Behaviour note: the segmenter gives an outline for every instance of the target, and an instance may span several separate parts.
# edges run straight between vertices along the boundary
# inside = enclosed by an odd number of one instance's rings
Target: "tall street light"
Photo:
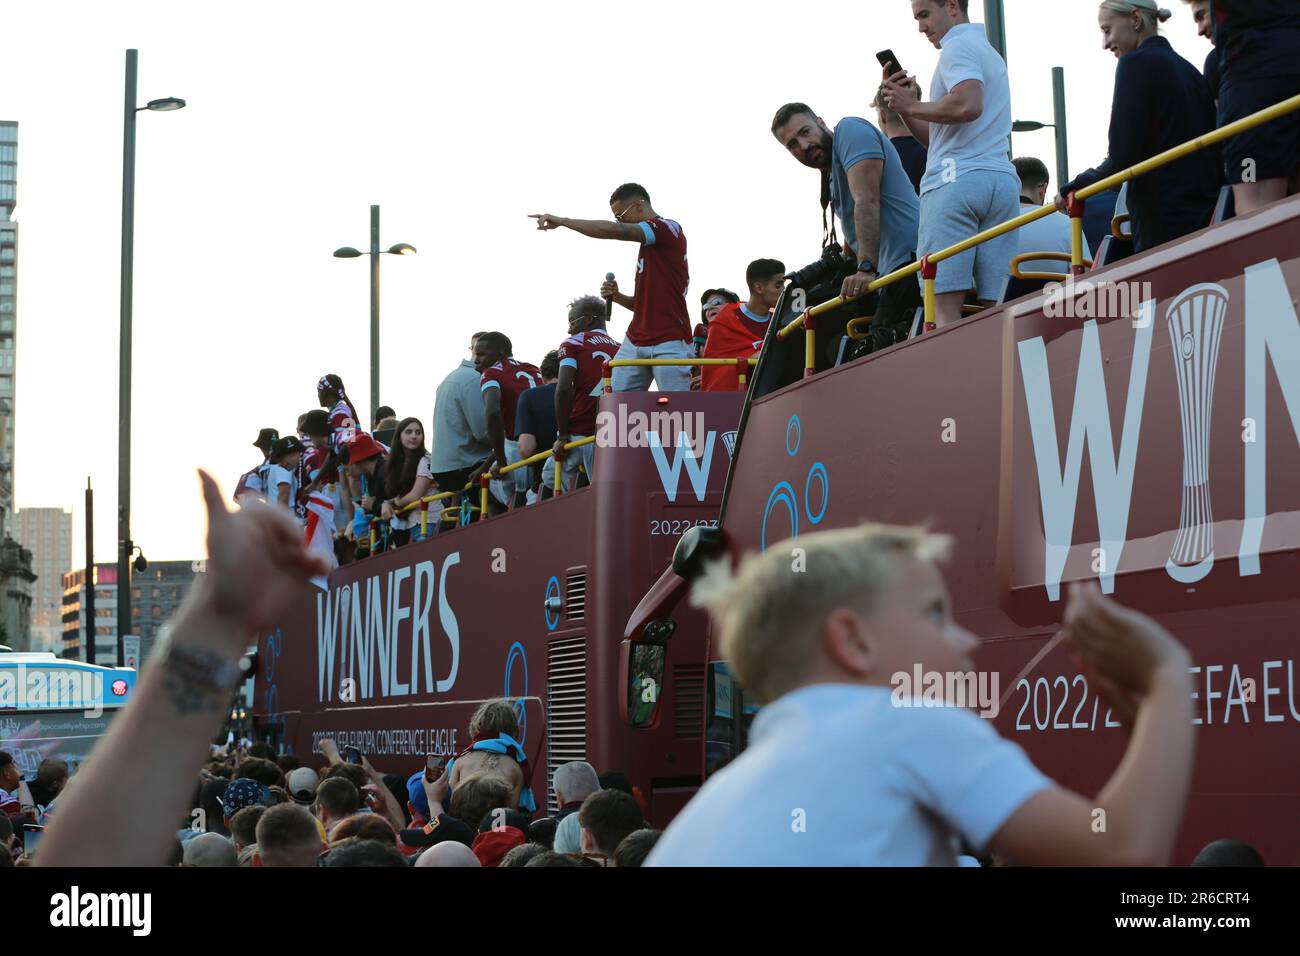
[[[380,210],[379,205],[370,205],[370,212],[370,313],[370,411],[377,409],[380,403],[379,340],[379,258],[381,254],[403,255],[417,253],[415,247],[405,243],[399,243],[384,251],[379,248]],[[332,254],[338,258],[357,258],[366,254],[352,247],[342,247]]]
[[[118,664],[125,662],[124,638],[132,627],[130,570],[132,553],[137,549],[131,540],[130,523],[132,321],[134,204],[136,113],[142,110],[164,112],[182,109],[186,104],[183,99],[171,97],[149,101],[144,107],[137,107],[137,50],[128,48],[126,56],[123,168],[120,304],[118,513],[119,535],[117,584],[118,616],[117,636]],[[87,581],[87,587],[93,587],[93,582]]]
[[[1063,67],[1054,67],[1052,71],[1054,100],[1054,123],[1045,123],[1034,121],[1013,121],[1013,133],[1019,133],[1036,131],[1046,128],[1053,128],[1055,132],[1057,194],[1069,180],[1068,150]]]

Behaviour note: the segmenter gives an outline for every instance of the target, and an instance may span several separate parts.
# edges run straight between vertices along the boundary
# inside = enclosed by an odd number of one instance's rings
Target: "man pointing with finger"
[[[633,317],[616,359],[693,359],[692,330],[685,295],[689,280],[686,239],[680,224],[657,215],[643,186],[630,182],[616,189],[609,199],[614,221],[573,219],[547,214],[533,214],[541,231],[565,227],[592,238],[639,242],[640,251],[633,297],[619,292],[617,282],[605,282],[601,295],[633,311]],[[689,366],[615,367],[611,383],[614,391],[647,391],[653,378],[660,391],[688,391],[692,374]]]

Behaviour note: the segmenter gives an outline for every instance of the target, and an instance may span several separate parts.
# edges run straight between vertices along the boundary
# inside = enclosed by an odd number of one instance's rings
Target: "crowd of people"
[[[1188,796],[1196,751],[1190,656],[1156,621],[1106,598],[1093,583],[1073,587],[1060,637],[1094,690],[1129,734],[1126,749],[1100,793],[1087,797],[1052,781],[1013,743],[957,700],[897,699],[896,673],[972,673],[977,640],[955,622],[940,566],[951,542],[924,529],[871,525],[800,536],[801,568],[778,545],[743,560],[733,574],[729,559],[710,564],[694,585],[694,600],[714,616],[723,654],[746,691],[763,705],[741,754],[711,776],[661,834],[646,821],[646,802],[626,778],[575,760],[556,767],[548,782],[553,812],[545,813],[532,788],[544,785],[523,748],[515,701],[496,699],[479,704],[468,723],[466,749],[385,775],[358,751],[323,738],[307,762],[257,743],[245,749],[213,743],[243,676],[237,662],[251,635],[269,626],[325,561],[307,549],[287,513],[264,504],[229,512],[211,476],[200,473],[209,519],[209,562],[124,708],[76,775],[52,763],[24,783],[9,754],[0,754],[0,783],[17,797],[3,804],[1,839],[12,848],[19,820],[41,812],[46,823],[35,865],[332,866],[949,865],[998,861],[1024,865],[1159,865],[1169,863]],[[1215,840],[1197,859],[1203,865],[1259,865],[1259,855],[1237,840]]]
[[[498,699],[482,704],[468,727],[479,742],[442,769],[431,762],[410,776],[378,773],[364,756],[349,764],[333,740],[320,740],[320,770],[305,766],[293,754],[275,752],[268,744],[229,741],[211,745],[210,758],[195,776],[190,810],[177,823],[168,865],[188,867],[387,866],[640,866],[661,834],[646,822],[643,799],[622,772],[598,773],[587,761],[566,762],[554,771],[555,812],[543,815],[526,797],[520,765],[475,762],[492,740],[517,747],[518,726],[513,705]],[[24,823],[45,827],[57,820],[58,796],[69,780],[67,762],[51,758],[43,762],[32,782],[23,781],[8,753],[0,752],[0,782],[18,792],[0,805],[0,865],[30,865],[38,847]]]
[[[554,771],[555,812],[540,814],[523,775],[526,763],[479,760],[495,745],[522,753],[515,709],[507,700],[493,700],[480,705],[467,728],[477,743],[444,766],[438,757],[410,775],[379,773],[364,755],[350,763],[332,739],[320,740],[321,770],[303,766],[295,756],[276,753],[263,742],[244,749],[213,745],[212,758],[199,773],[194,803],[203,813],[191,816],[178,831],[172,863],[183,866],[639,866],[660,834],[646,823],[642,800],[623,773],[600,774],[587,762],[564,763]]]

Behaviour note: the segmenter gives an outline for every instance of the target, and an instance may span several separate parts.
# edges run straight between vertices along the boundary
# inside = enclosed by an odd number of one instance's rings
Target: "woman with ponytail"
[[[1104,48],[1118,58],[1114,89],[1108,154],[1104,162],[1065,185],[1056,199],[1058,207],[1067,211],[1069,195],[1160,153],[1215,130],[1214,98],[1201,71],[1176,53],[1165,38],[1158,35],[1158,24],[1172,16],[1169,10],[1157,7],[1156,0],[1105,0],[1100,4],[1099,21]],[[1141,252],[1208,226],[1223,178],[1219,149],[1209,147],[1129,182],[1129,202],[1135,252]]]
[[[430,455],[425,447],[425,436],[422,423],[414,417],[408,417],[398,423],[394,442],[387,461],[383,504],[381,510],[381,517],[390,523],[392,530],[390,541],[394,547],[420,538],[420,513],[418,508],[402,514],[397,513],[435,491]],[[440,515],[440,504],[435,502],[430,505],[427,518],[429,534],[436,531]]]

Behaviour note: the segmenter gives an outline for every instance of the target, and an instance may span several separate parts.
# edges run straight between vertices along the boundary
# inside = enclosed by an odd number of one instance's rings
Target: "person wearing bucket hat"
[[[270,455],[273,444],[280,436],[275,428],[262,428],[259,432],[257,440],[252,444],[263,452],[263,462],[239,477],[234,494],[234,500],[241,505],[262,497],[265,493],[264,471],[270,462]]]

